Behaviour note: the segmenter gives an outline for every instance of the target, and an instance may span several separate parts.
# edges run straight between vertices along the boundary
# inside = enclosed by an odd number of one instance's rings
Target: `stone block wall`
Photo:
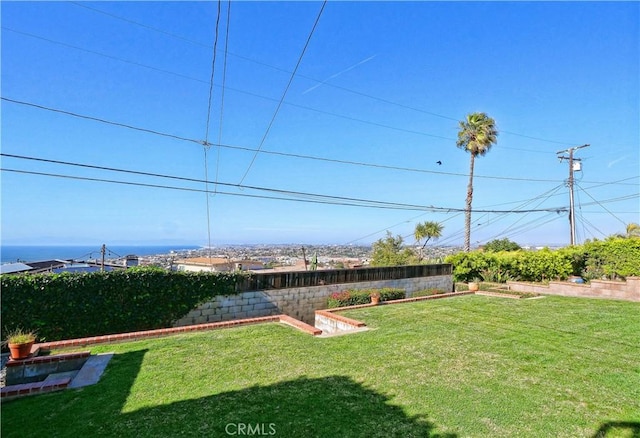
[[[328,297],[333,293],[349,289],[392,288],[406,289],[408,299],[413,292],[426,289],[437,288],[448,292],[453,290],[453,280],[451,275],[436,276],[342,284],[244,292],[236,295],[226,296],[219,296],[191,311],[185,316],[174,323],[174,327],[205,323],[283,314],[313,325],[315,318],[315,311],[325,309]]]
[[[322,330],[323,334],[341,333],[348,332],[366,328],[364,323],[340,316],[341,315],[334,315],[328,312],[324,312],[320,311],[315,313],[315,327]]]
[[[631,301],[640,301],[640,277],[628,277],[625,282],[615,281],[592,280],[589,284],[579,284],[568,282],[551,282],[547,285],[519,282],[509,282],[507,283],[511,290],[521,292],[530,292],[551,295],[598,298],[619,299]]]

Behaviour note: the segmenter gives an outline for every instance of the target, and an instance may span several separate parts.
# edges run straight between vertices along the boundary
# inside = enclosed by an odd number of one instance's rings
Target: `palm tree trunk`
[[[466,205],[465,214],[465,234],[464,251],[469,253],[470,249],[471,227],[471,211],[473,195],[473,181],[474,167],[475,155],[471,152],[470,165],[469,181],[467,189]]]

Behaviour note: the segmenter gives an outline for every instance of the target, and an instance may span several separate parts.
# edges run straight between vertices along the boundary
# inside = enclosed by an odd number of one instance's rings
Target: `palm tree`
[[[636,237],[640,237],[640,224],[636,223],[628,223],[626,227],[626,237],[629,238]]]
[[[459,130],[458,134],[457,147],[469,152],[471,156],[470,161],[470,168],[469,181],[467,191],[465,215],[465,237],[464,250],[468,252],[470,247],[471,208],[473,196],[473,179],[475,158],[486,154],[493,144],[497,142],[498,132],[495,125],[495,120],[483,113],[473,113],[467,115],[465,120],[459,122]]]
[[[423,256],[423,252],[425,247],[430,239],[435,238],[439,238],[442,234],[443,226],[439,223],[431,221],[427,221],[425,222],[416,224],[414,234],[415,238],[418,243],[423,239],[426,238],[426,239],[420,250],[419,255],[419,260],[422,260]]]

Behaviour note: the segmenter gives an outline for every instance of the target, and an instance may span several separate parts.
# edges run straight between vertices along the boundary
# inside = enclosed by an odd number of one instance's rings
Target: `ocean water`
[[[90,258],[95,259],[101,259],[101,246],[32,246],[2,245],[0,248],[0,263],[5,263],[21,261],[22,262],[31,262],[58,259],[69,259],[86,260]],[[197,246],[181,245],[165,246],[121,246],[115,245],[106,247],[106,258],[115,258],[124,257],[131,254],[141,256],[168,254],[173,251],[195,250],[201,248]]]

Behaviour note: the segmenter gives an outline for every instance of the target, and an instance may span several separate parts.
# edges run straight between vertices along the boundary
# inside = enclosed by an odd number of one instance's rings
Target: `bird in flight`
[[[442,163],[440,160],[436,162],[438,165],[442,165]]]

